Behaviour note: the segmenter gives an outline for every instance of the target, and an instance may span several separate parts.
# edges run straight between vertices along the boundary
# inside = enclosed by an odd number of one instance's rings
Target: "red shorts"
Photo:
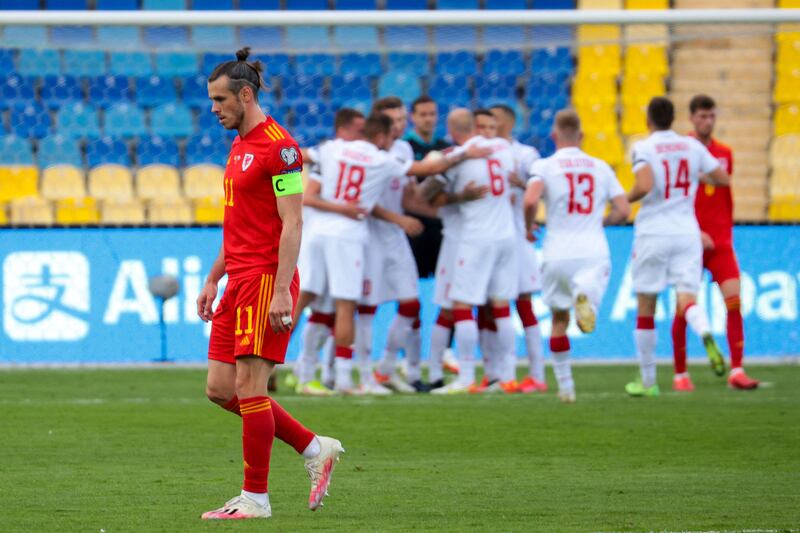
[[[703,257],[703,265],[711,274],[713,281],[719,284],[731,279],[739,279],[740,273],[738,263],[734,250],[731,248],[716,248],[714,249],[705,251]]]
[[[291,333],[275,333],[270,325],[268,313],[273,293],[275,276],[271,274],[260,274],[229,281],[217,308],[213,315],[209,345],[208,358],[226,363],[235,364],[235,358],[240,356],[255,355],[277,363],[284,363]],[[299,278],[296,271],[290,287],[293,303],[293,311],[296,304],[299,291]]]

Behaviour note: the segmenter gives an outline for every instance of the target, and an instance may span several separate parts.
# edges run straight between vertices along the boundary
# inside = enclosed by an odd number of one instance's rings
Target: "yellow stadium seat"
[[[788,72],[779,73],[776,80],[773,98],[775,102],[780,104],[787,103],[800,103],[800,69],[796,68]]]
[[[101,223],[107,225],[143,225],[146,221],[144,208],[141,200],[137,199],[111,199],[103,202],[101,213]]]
[[[8,225],[9,222],[7,212],[7,205],[4,203],[0,203],[0,225]]]
[[[597,74],[611,76],[618,76],[621,71],[621,49],[620,45],[591,45],[593,46],[579,46],[577,62],[578,75],[595,73]]]
[[[773,138],[770,148],[770,165],[773,168],[786,169],[796,169],[800,170],[800,134],[789,134]]]
[[[621,40],[622,34],[620,25],[607,25],[599,24],[597,25],[579,25],[577,33],[577,43],[580,45],[590,44],[617,43]]]
[[[647,132],[646,113],[647,104],[625,104],[622,110],[621,125],[621,130],[622,134],[627,136],[646,133]]]
[[[800,221],[800,197],[794,196],[796,197],[773,198],[770,203],[769,210],[769,219],[773,221]]]
[[[778,136],[791,133],[800,133],[800,105],[796,104],[781,105],[776,109],[774,119],[774,135]]]
[[[199,224],[218,224],[223,222],[224,214],[224,198],[220,197],[209,197],[211,198],[198,199],[194,205],[194,214],[195,222]]]
[[[621,139],[616,133],[607,133],[600,132],[591,134],[588,133],[584,135],[583,144],[583,150],[590,155],[600,158],[610,165],[615,166],[623,162],[624,157]]]
[[[615,10],[623,9],[623,0],[578,0],[577,5],[578,9],[592,9]]]
[[[154,164],[141,168],[136,174],[136,191],[139,198],[146,199],[170,199],[180,197],[180,178],[178,170],[174,167],[168,165],[158,164]]]
[[[628,73],[623,79],[621,87],[622,99],[623,105],[640,105],[649,103],[652,97],[666,95],[666,89],[664,81],[660,76],[649,76],[645,74],[636,74]]]
[[[780,41],[777,48],[776,63],[776,69],[779,74],[789,73],[800,65],[800,39],[781,42]]]
[[[667,25],[661,24],[631,24],[624,27],[624,39],[626,43],[630,45],[635,44],[645,44],[658,45],[664,47],[669,44],[670,36]]]
[[[196,199],[212,197],[224,197],[223,182],[224,168],[211,164],[202,164],[187,168],[184,172],[184,188],[185,196],[189,198]]]
[[[45,199],[83,198],[86,194],[84,175],[82,170],[71,165],[55,165],[44,169],[42,177],[41,194]]]
[[[800,8],[800,0],[777,0],[777,7],[782,8],[788,8],[795,9]]]
[[[628,9],[640,10],[643,9],[661,9],[665,10],[670,8],[669,0],[625,0],[625,8]]]
[[[593,105],[589,106],[575,107],[581,121],[582,128],[585,134],[604,133],[610,134],[618,132],[617,115],[614,107],[598,105]]]
[[[623,188],[627,191],[631,188],[634,182],[634,176],[631,165],[627,162],[623,162],[615,167],[615,171],[618,179]]]
[[[0,202],[3,202],[19,198],[38,195],[38,186],[39,172],[38,167],[28,166],[11,166],[7,167],[0,167]]]
[[[770,197],[777,198],[791,196],[800,196],[800,169],[779,169],[773,169],[770,179]]]
[[[593,73],[589,74],[579,75],[574,81],[572,89],[572,100],[575,107],[580,107],[596,105],[609,106],[615,106],[618,100],[617,85],[615,77],[601,75]]]
[[[95,198],[83,198],[81,199],[62,199],[57,201],[56,208],[56,223],[64,225],[78,225],[97,224],[100,218]]]
[[[778,24],[775,31],[775,40],[779,43],[795,41],[800,39],[800,24],[792,23],[794,24],[788,24]]]
[[[660,76],[662,77],[667,75],[669,70],[665,47],[660,45],[648,44],[638,44],[628,46],[625,51],[624,70],[627,74],[632,73]]]
[[[48,200],[36,197],[27,197],[11,201],[11,225],[52,225],[54,221],[52,206]]]
[[[632,163],[632,155],[633,145],[637,142],[645,139],[649,136],[649,132],[641,132],[643,133],[634,134],[627,137],[625,147],[625,158],[628,163]]]
[[[93,168],[89,173],[88,177],[89,195],[97,199],[128,199],[133,197],[132,175],[131,170],[124,166],[113,164],[107,164]]]
[[[154,199],[150,202],[148,210],[148,223],[158,225],[187,225],[193,223],[192,209],[189,203],[185,198],[178,197],[172,198],[162,198]]]

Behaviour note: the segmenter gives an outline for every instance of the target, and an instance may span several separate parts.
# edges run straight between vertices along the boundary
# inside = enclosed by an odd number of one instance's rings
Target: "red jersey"
[[[223,228],[223,241],[226,272],[231,279],[260,274],[275,274],[278,263],[278,248],[283,225],[277,210],[277,196],[302,193],[302,156],[297,143],[285,129],[269,117],[265,121],[254,128],[242,138],[237,136],[233,142],[224,175],[225,204]]]
[[[716,248],[732,248],[733,210],[733,200],[730,186],[717,186],[701,183],[696,195],[695,208],[696,215],[701,231],[707,233],[712,239]],[[723,144],[712,138],[710,144],[706,146],[709,151],[720,163],[730,176],[733,171],[733,159],[732,150],[727,145]]]

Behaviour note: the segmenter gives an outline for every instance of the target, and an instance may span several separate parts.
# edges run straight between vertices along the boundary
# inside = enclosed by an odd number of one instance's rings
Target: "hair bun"
[[[238,61],[246,61],[250,54],[250,47],[244,47],[236,52],[236,57]]]

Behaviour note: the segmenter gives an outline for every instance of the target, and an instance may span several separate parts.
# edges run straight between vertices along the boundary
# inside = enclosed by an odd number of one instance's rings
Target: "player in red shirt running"
[[[237,60],[219,64],[208,78],[209,97],[213,102],[211,110],[226,129],[239,131],[229,154],[224,177],[225,206],[222,247],[197,301],[199,317],[212,323],[208,357],[207,395],[210,400],[242,418],[244,480],[243,491],[220,508],[203,514],[202,519],[231,519],[268,518],[271,514],[268,493],[268,476],[273,437],[284,441],[306,458],[305,468],[313,481],[308,505],[313,511],[320,506],[327,489],[334,466],[343,450],[338,440],[316,435],[293,418],[276,402],[268,397],[267,382],[276,365],[284,362],[292,324],[292,312],[298,296],[298,276],[296,268],[302,225],[302,158],[296,142],[285,129],[263,113],[258,103],[258,91],[263,85],[261,63],[247,61],[249,47],[235,53]],[[216,310],[212,313],[218,282],[226,273],[228,277],[227,287]]]
[[[732,240],[733,216],[733,200],[730,186],[716,186],[705,184],[698,189],[695,204],[696,216],[700,227],[704,251],[703,264],[720,288],[727,308],[727,334],[731,360],[731,369],[728,380],[729,386],[735,389],[756,389],[760,382],[747,376],[742,367],[744,337],[743,336],[743,322],[740,310],[740,274]],[[714,100],[706,95],[697,95],[690,102],[690,118],[695,129],[690,134],[702,142],[713,156],[717,158],[728,174],[733,175],[733,157],[731,149],[712,137],[716,117],[715,113],[716,107]],[[687,392],[695,389],[686,368],[686,319],[676,315],[672,330],[674,353],[675,376],[672,389]]]

